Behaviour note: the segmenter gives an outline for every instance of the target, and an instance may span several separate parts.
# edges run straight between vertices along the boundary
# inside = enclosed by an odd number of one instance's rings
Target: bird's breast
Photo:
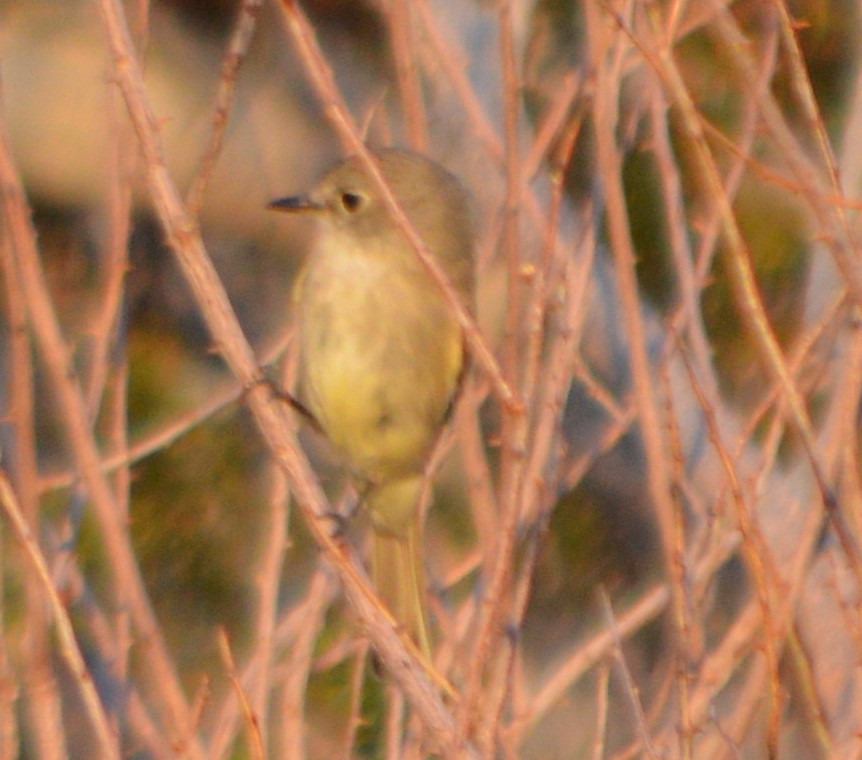
[[[329,250],[313,256],[299,291],[301,335],[301,381],[304,398],[333,444],[345,454],[352,466],[370,480],[381,481],[419,470],[443,420],[458,380],[463,359],[460,329],[434,282],[411,261],[404,266],[390,257],[351,255]]]

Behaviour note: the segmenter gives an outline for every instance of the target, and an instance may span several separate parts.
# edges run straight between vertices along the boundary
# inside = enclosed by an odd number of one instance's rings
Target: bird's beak
[[[271,210],[286,212],[297,212],[316,211],[321,209],[322,205],[314,201],[307,195],[296,195],[276,199],[268,203],[267,208]]]

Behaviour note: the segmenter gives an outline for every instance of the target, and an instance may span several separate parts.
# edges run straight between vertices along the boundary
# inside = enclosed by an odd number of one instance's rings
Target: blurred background
[[[487,703],[500,708],[486,757],[861,757],[860,578],[852,545],[861,538],[858,507],[858,305],[851,283],[834,262],[858,257],[856,210],[861,162],[858,6],[843,0],[800,0],[784,7],[760,1],[597,4],[560,0],[500,4],[484,2],[308,0],[302,4],[348,108],[370,144],[418,146],[459,175],[476,199],[480,328],[498,355],[507,340],[517,343],[526,368],[515,379],[528,404],[527,460],[538,485],[518,518],[505,618],[512,643],[504,699],[488,675]],[[146,589],[208,757],[408,757],[421,755],[422,727],[392,728],[392,694],[365,661],[366,644],[292,504],[174,261],[153,207],[138,144],[117,88],[98,3],[75,0],[1,0],[0,5],[0,112],[12,161],[27,194],[43,273],[105,459]],[[247,337],[275,379],[290,335],[289,292],[313,231],[265,210],[268,199],[305,190],[342,152],[276,2],[262,2],[236,75],[222,143],[198,205],[199,228]],[[26,323],[17,284],[7,267],[3,274],[0,391],[2,464],[34,530],[126,758],[188,756],[148,687],[135,624],[113,596],[114,575],[64,432],[63,409]],[[239,0],[137,0],[124,5],[172,180],[182,194],[194,189],[214,126],[214,107],[240,14]],[[92,731],[53,633],[44,597],[15,539],[3,525],[0,757],[97,757]],[[477,506],[463,442],[440,466],[425,540],[442,669],[457,687],[469,667],[456,654],[467,643],[493,542],[482,522],[503,519]],[[805,401],[830,491],[844,512],[851,545],[823,522],[823,500],[807,452],[726,262],[732,256],[698,150],[707,146],[745,246],[766,319]],[[489,481],[498,488],[501,412],[480,379],[474,413]],[[506,264],[507,159],[515,154],[520,173],[516,268]],[[334,503],[344,492],[344,475],[320,441],[303,431],[302,440]],[[642,345],[633,345],[620,246],[632,251]],[[659,52],[667,50],[706,135],[694,138]],[[662,451],[647,442],[639,380],[649,384]],[[677,542],[656,499],[654,468],[662,466]],[[503,72],[500,29],[510,22],[516,82]],[[19,384],[30,381],[33,415],[22,423]],[[23,331],[30,370],[22,373],[14,346]],[[249,692],[254,724],[237,698],[237,682]],[[350,540],[363,544],[362,515],[351,521]],[[14,261],[14,243],[4,214],[4,248]],[[518,136],[504,130],[511,105]],[[603,594],[621,619],[609,624]],[[754,522],[743,536],[738,508]],[[601,156],[611,143],[618,171]],[[459,417],[455,438],[470,437]]]

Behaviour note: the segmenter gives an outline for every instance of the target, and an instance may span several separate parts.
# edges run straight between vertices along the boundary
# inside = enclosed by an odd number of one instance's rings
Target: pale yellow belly
[[[373,483],[419,471],[443,421],[458,380],[462,362],[462,342],[459,328],[432,282],[398,275],[376,261],[340,262],[314,265],[305,275],[299,294],[301,329],[301,381],[303,398],[333,444],[346,456],[352,467]]]

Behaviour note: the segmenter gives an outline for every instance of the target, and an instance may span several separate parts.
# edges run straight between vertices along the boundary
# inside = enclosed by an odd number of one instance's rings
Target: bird
[[[458,318],[389,208],[357,155],[341,161],[323,175],[308,193],[272,200],[270,209],[314,216],[318,233],[294,288],[299,338],[299,401],[334,448],[344,458],[371,519],[371,577],[380,600],[426,656],[430,654],[421,540],[422,524],[419,502],[427,459],[450,414],[469,363],[465,340]],[[471,196],[459,180],[434,160],[409,149],[387,148],[370,152],[386,184],[466,310],[474,312],[475,290],[474,257],[475,235]]]

